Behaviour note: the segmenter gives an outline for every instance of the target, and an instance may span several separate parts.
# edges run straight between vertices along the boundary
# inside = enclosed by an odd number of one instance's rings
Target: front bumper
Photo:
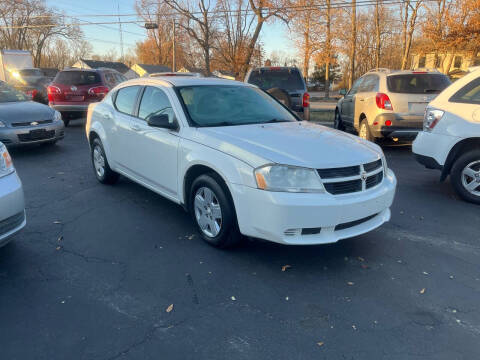
[[[45,125],[14,127],[8,127],[0,128],[0,141],[9,146],[15,146],[48,142],[59,140],[64,138],[64,125],[63,121],[55,121],[46,125]],[[38,130],[42,130],[42,135],[34,132]]]
[[[21,182],[16,172],[0,178],[0,246],[5,245],[10,240],[11,236],[18,232],[26,225],[25,208],[23,189]]]
[[[423,115],[395,114],[397,113],[385,113],[377,116],[370,126],[370,131],[375,138],[396,138],[401,140],[410,141],[414,140],[423,127]],[[391,126],[385,126],[386,121],[391,121]]]
[[[232,195],[234,200],[240,232],[244,235],[284,244],[299,245],[334,243],[341,239],[352,237],[371,231],[390,219],[390,207],[393,201],[397,182],[393,172],[388,170],[383,182],[374,188],[360,192],[335,196],[330,194],[271,192],[240,185],[231,184]]]

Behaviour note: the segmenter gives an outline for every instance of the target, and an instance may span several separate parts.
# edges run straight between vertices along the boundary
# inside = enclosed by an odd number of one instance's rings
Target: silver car
[[[11,238],[11,236],[19,231],[26,225],[26,221],[23,189],[22,184],[16,172],[9,154],[5,146],[0,142],[0,247],[6,245]]]
[[[31,101],[22,93],[4,82],[0,81],[0,141],[9,146],[37,143],[42,143],[53,144],[64,137],[64,125],[60,113],[52,109],[46,105]]]
[[[357,79],[350,90],[341,92],[344,97],[340,99],[336,107],[334,128],[341,130],[357,132],[360,137],[367,140],[374,141],[384,138],[409,141],[413,140],[422,129],[424,113],[427,104],[432,100],[444,89],[451,84],[447,76],[435,70],[416,70],[400,71],[384,69],[375,69]]]

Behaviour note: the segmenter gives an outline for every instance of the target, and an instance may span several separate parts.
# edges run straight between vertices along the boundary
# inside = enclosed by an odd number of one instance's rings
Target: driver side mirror
[[[169,117],[167,114],[157,114],[159,115],[154,115],[148,118],[147,120],[147,124],[152,127],[169,129],[172,130],[176,130],[178,129],[178,125],[176,121],[176,120],[170,122]]]
[[[340,89],[339,93],[341,96],[345,96],[347,94],[347,90],[345,89]]]

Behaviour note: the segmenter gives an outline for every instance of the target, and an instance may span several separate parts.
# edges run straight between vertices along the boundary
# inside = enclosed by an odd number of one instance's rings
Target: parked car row
[[[344,98],[339,101],[335,110],[334,127],[339,130],[355,132],[362,138],[374,142],[378,142],[387,139],[397,141],[413,141],[413,151],[417,160],[428,168],[441,170],[441,182],[450,176],[452,184],[459,196],[468,201],[480,204],[480,69],[474,69],[469,74],[452,84],[447,76],[434,70],[396,71],[385,69],[376,69],[360,77],[348,92],[343,92]]]

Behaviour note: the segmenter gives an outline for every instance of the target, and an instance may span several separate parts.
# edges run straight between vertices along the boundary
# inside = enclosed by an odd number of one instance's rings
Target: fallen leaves
[[[366,260],[362,257],[358,257],[357,259],[362,262],[363,262]]]
[[[355,283],[350,281],[346,283],[350,286],[353,286],[354,284]]]
[[[426,290],[427,289],[423,288],[420,290],[420,294],[424,294]]]
[[[173,310],[174,306],[173,304],[170,304],[166,309],[165,311],[168,313],[169,313]]]
[[[231,296],[231,299],[232,301],[236,301],[236,297],[235,296]]]
[[[324,342],[320,341],[321,342],[317,342],[317,345],[321,347],[322,346],[324,345]]]
[[[57,221],[52,222],[55,224],[62,224],[61,221],[55,220]]]
[[[284,272],[288,269],[291,268],[291,265],[287,265],[289,264],[282,266],[281,271]]]

